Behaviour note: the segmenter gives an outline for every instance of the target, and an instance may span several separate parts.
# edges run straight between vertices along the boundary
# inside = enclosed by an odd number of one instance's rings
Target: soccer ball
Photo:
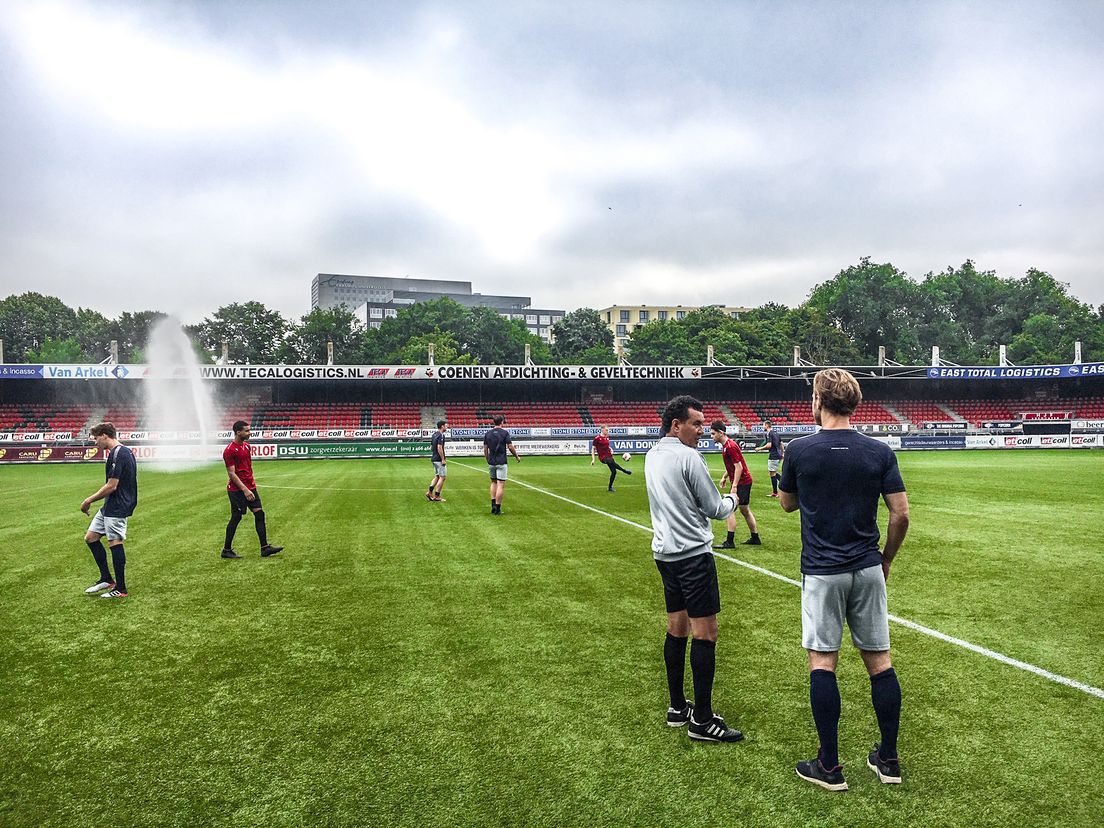
[[[632,456],[629,452],[625,452],[624,454],[623,452],[622,459],[625,461],[630,461]]]

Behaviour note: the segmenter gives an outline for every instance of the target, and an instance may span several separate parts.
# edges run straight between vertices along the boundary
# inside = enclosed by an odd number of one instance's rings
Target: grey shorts
[[[128,518],[122,517],[112,517],[104,516],[101,508],[94,516],[87,531],[106,537],[110,540],[126,540]]]
[[[777,472],[782,461],[777,459],[768,459],[767,466],[768,472]]]
[[[447,463],[434,460],[432,460],[435,472],[435,475],[442,478],[447,476]]]
[[[502,464],[500,465],[489,465],[490,480],[506,481],[508,473],[508,464]]]
[[[874,565],[858,571],[826,575],[802,575],[802,645],[805,649],[820,652],[837,652],[841,647],[843,624],[846,619],[854,645],[862,651],[886,651],[890,649],[886,586],[881,565]]]

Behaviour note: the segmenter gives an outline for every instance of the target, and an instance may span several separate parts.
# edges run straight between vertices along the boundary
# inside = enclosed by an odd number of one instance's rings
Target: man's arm
[[[891,563],[901,547],[910,523],[908,498],[906,492],[898,492],[882,496],[890,512],[885,544],[882,553],[883,559],[882,566],[884,575],[887,581]]]
[[[81,505],[81,511],[87,514],[91,504],[106,497],[117,489],[119,482],[119,478],[109,478],[95,493],[84,500]]]
[[[230,480],[245,496],[248,501],[253,501],[255,497],[252,492],[240,479],[236,472],[236,466],[231,465],[227,467],[228,476]]]
[[[436,449],[440,459],[440,462],[445,463],[444,442],[443,441],[436,443]]]
[[[799,508],[798,487],[797,483],[798,471],[794,463],[798,462],[796,458],[793,462],[787,462],[783,467],[779,484],[779,501],[783,511],[789,513],[795,511]]]
[[[592,440],[591,451],[591,465],[595,465],[596,451],[595,445]]]
[[[717,520],[726,518],[735,511],[736,504],[731,494],[720,495],[713,482],[704,460],[700,457],[690,456],[688,460],[688,481],[692,495],[702,513],[711,518]]]
[[[513,443],[508,441],[507,447],[516,460],[520,463],[520,458]]]
[[[489,466],[489,459],[490,451],[489,447],[485,442],[483,450],[484,456],[487,463]]]

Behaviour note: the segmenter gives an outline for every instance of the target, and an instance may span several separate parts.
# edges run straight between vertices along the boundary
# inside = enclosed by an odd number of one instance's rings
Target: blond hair
[[[862,400],[862,394],[857,379],[848,371],[838,368],[830,368],[819,371],[814,377],[813,384],[814,394],[819,397],[821,408],[839,416],[850,416]]]

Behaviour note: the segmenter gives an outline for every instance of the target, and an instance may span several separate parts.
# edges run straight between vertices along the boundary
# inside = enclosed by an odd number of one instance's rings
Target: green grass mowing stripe
[[[949,635],[909,620],[890,614],[889,620],[920,633],[966,649],[991,659],[1094,696],[1104,699],[1104,690],[1011,657],[998,652]],[[652,528],[636,522],[576,501],[553,492],[524,482],[515,478],[514,482],[521,486],[651,533]],[[770,570],[715,551],[714,556],[794,586],[801,586],[800,582]],[[455,465],[478,472],[482,471],[477,467],[454,461]]]

